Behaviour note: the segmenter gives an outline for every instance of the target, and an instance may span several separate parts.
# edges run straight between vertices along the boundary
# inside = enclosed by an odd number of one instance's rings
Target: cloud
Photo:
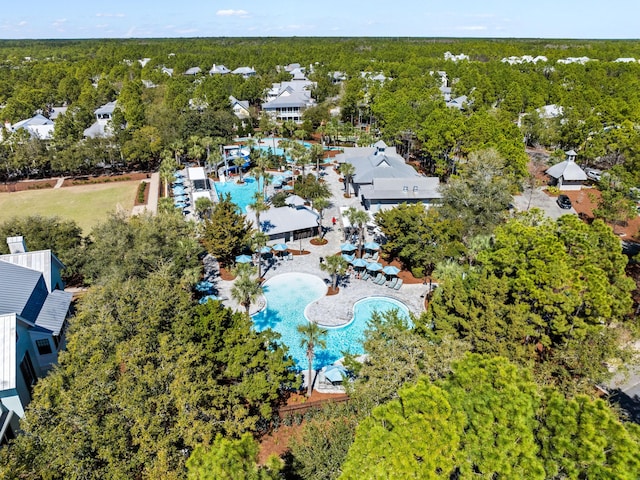
[[[27,22],[25,21],[21,21],[16,25],[20,27],[28,25],[27,24]]]
[[[59,27],[63,25],[68,20],[65,18],[61,19],[59,19],[55,20],[52,24],[52,26],[57,27]]]
[[[113,13],[97,13],[96,16],[99,17],[121,17],[119,18],[125,17],[125,14],[121,13],[111,14]]]
[[[218,10],[216,13],[217,16],[247,16],[248,12],[244,10],[222,9],[224,10]]]
[[[487,30],[487,27],[482,25],[476,25],[474,26],[460,26],[456,28],[457,30],[466,31],[482,31]]]

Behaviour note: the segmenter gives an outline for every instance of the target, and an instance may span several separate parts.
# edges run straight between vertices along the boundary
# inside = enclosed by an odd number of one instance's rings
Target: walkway
[[[158,172],[153,172],[149,180],[142,180],[142,182],[149,183],[149,192],[146,205],[137,205],[133,207],[131,214],[136,215],[142,214],[146,212],[150,213],[154,216],[157,212],[159,195],[160,178]]]

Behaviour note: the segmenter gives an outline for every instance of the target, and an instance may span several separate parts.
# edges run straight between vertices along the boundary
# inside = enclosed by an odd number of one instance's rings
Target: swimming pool
[[[289,273],[276,276],[267,281],[263,286],[267,307],[252,317],[254,324],[259,331],[269,328],[281,334],[281,342],[288,346],[290,354],[300,369],[308,368],[305,349],[300,346],[301,336],[297,331],[297,326],[308,322],[304,312],[307,305],[317,300],[326,294],[327,287],[323,280],[313,274]],[[343,352],[359,355],[365,353],[362,344],[363,334],[374,311],[381,312],[397,308],[402,316],[409,318],[408,308],[402,302],[386,297],[371,297],[358,301],[354,306],[354,317],[350,323],[341,327],[327,328],[326,349],[315,349],[314,369],[332,364],[343,356]]]
[[[286,139],[281,138],[272,138],[268,137],[261,140],[259,145],[256,145],[252,147],[266,153],[270,153],[279,156],[284,156],[287,162],[291,162],[291,158],[286,153],[284,149],[280,146],[280,142]],[[312,144],[308,142],[296,140],[300,143],[307,149],[311,148]],[[325,147],[324,150],[342,150],[338,147]],[[248,138],[236,138],[235,141],[240,142],[247,142]],[[333,160],[329,158],[323,159],[322,163],[326,163]]]
[[[258,181],[252,177],[248,176],[243,177],[244,183],[239,185],[235,180],[224,182],[214,182],[214,187],[220,199],[226,194],[229,193],[233,202],[240,207],[243,213],[246,213],[247,207],[250,204],[254,202],[254,193],[262,190],[262,181]]]

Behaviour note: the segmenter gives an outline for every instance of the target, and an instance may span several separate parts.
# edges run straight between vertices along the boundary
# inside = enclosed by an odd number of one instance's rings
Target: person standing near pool
[[[336,217],[334,217],[336,216],[332,217],[332,225],[335,226],[337,221]]]

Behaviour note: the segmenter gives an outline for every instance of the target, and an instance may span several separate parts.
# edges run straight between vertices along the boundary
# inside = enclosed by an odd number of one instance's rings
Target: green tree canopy
[[[228,194],[213,206],[211,214],[211,218],[206,221],[202,240],[208,252],[214,256],[224,265],[230,265],[235,257],[240,254],[245,245],[249,242],[251,230],[250,223],[246,220],[245,216],[240,213],[237,205],[231,201],[231,196]]]
[[[398,398],[374,409],[369,417],[360,423],[343,467],[341,479],[360,478],[415,478],[436,479],[465,478],[601,478],[630,479],[640,475],[640,439],[637,426],[621,423],[603,401],[581,396],[568,400],[556,391],[541,392],[533,381],[528,370],[519,368],[505,359],[470,355],[454,364],[452,374],[432,384],[427,377],[420,377],[416,384],[402,387]]]
[[[474,270],[445,282],[436,294],[425,317],[427,324],[432,326],[434,334],[449,333],[470,341],[477,352],[503,355],[519,362],[537,362],[537,373],[548,382],[562,384],[566,388],[585,388],[584,382],[599,382],[608,377],[607,362],[626,355],[618,336],[626,330],[625,317],[631,306],[630,292],[634,289],[633,283],[625,274],[626,258],[622,255],[618,241],[609,228],[599,221],[587,225],[574,216],[564,216],[556,221],[545,220],[533,213],[516,218],[497,228],[490,248],[479,253],[477,259],[479,266]]]

